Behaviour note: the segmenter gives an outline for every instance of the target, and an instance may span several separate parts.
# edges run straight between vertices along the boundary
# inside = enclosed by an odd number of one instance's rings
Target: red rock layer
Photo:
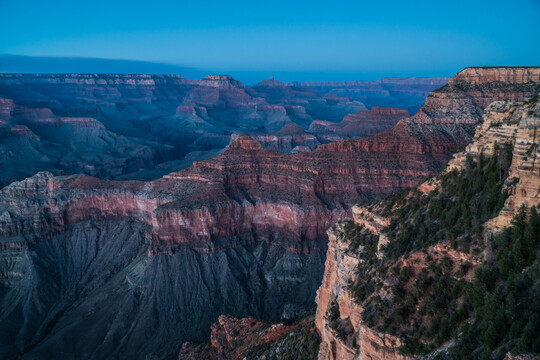
[[[455,152],[470,141],[474,133],[474,128],[481,122],[485,107],[495,100],[508,99],[521,101],[529,98],[540,91],[540,68],[500,68],[468,68],[459,73],[443,87],[433,92],[428,96],[424,105],[413,117],[402,120],[392,128],[376,135],[351,141],[340,141],[324,146],[327,150],[352,151],[369,151],[399,153],[442,153]],[[507,79],[503,83],[500,79]]]
[[[416,184],[422,179],[439,171],[458,147],[468,142],[483,110],[479,104],[487,99],[500,97],[525,98],[540,87],[540,82],[534,82],[540,68],[526,70],[529,78],[517,75],[515,82],[497,84],[482,82],[475,86],[466,82],[468,69],[455,77],[460,80],[453,81],[429,97],[424,108],[411,118],[402,120],[393,128],[379,134],[355,140],[345,140],[322,146],[312,152],[289,155],[262,149],[259,143],[248,137],[241,137],[222,154],[210,160],[194,162],[193,167],[169,175],[162,179],[148,183],[103,181],[86,177],[45,178],[56,184],[56,190],[48,194],[43,203],[32,202],[32,198],[20,197],[12,194],[38,180],[34,178],[6,187],[2,192],[2,203],[13,206],[18,216],[6,216],[1,228],[5,237],[43,232],[76,221],[126,216],[152,224],[152,242],[156,250],[188,244],[208,249],[228,245],[235,235],[246,241],[253,241],[253,234],[274,232],[296,241],[291,251],[299,252],[306,251],[301,242],[323,239],[325,230],[338,219],[348,216],[350,206],[360,201],[372,200]],[[509,78],[504,72],[516,73],[515,69],[499,68],[500,78]]]
[[[211,331],[210,344],[196,345],[185,343],[182,348],[177,360],[196,360],[200,359],[211,360],[236,360],[245,359],[248,354],[259,347],[263,345],[269,344],[283,338],[298,328],[313,321],[313,317],[308,317],[293,324],[288,324],[280,323],[270,326],[252,317],[246,318],[237,318],[223,314],[211,327]]]
[[[377,133],[388,129],[395,125],[400,120],[411,116],[407,110],[387,107],[374,107],[370,110],[361,110],[356,113],[348,115],[339,123],[335,124],[326,122],[325,123],[319,121],[311,123],[310,130],[318,133],[335,134],[340,137],[361,137]]]

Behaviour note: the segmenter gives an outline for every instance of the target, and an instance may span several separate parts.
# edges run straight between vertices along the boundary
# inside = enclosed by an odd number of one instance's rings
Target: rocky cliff
[[[345,116],[341,122],[335,124],[326,122],[316,121],[311,124],[310,130],[315,133],[324,134],[329,137],[335,134],[335,140],[344,137],[350,138],[363,137],[384,131],[394,126],[399,120],[410,117],[408,110],[385,107],[374,107],[369,110],[362,110],[356,113]]]
[[[480,305],[474,304],[473,289],[466,295],[460,295],[460,287],[466,287],[486,269],[482,268],[473,274],[487,258],[488,263],[502,261],[499,239],[490,244],[490,239],[516,223],[524,208],[540,207],[540,173],[535,165],[539,155],[537,133],[539,126],[540,102],[537,95],[526,102],[496,101],[487,107],[482,123],[464,152],[457,153],[441,176],[420,184],[416,189],[378,203],[353,207],[354,223],[338,223],[328,231],[330,241],[326,259],[324,279],[317,295],[316,325],[321,335],[319,359],[412,359],[428,354],[419,350],[427,347],[431,357],[450,358],[463,351],[460,340],[440,341],[439,327],[437,306],[443,307],[445,321],[451,320],[454,327],[464,320],[477,327],[484,323],[477,319],[488,310],[469,310]],[[499,152],[498,159],[501,169],[494,176],[506,181],[491,185],[500,192],[498,205],[493,205],[495,210],[485,217],[479,216],[475,221],[482,222],[483,235],[469,233],[461,217],[470,211],[462,205],[459,215],[448,223],[452,235],[439,236],[440,226],[444,226],[449,208],[435,210],[435,204],[449,196],[461,197],[457,190],[445,190],[450,179],[459,172],[470,172],[476,161],[485,162]],[[499,348],[490,344],[490,339],[481,332],[480,340],[470,340],[477,346],[485,341],[483,348],[466,348],[465,353],[473,358],[483,351],[497,358],[513,358],[508,344]],[[469,69],[479,81],[522,81],[522,73],[517,71],[504,75],[490,70],[486,75]],[[425,229],[417,223],[408,230],[406,223],[420,221],[430,227],[428,235],[431,239],[417,244]],[[431,282],[454,286],[451,293],[440,289],[433,295],[429,295]],[[438,298],[438,296],[456,298],[470,308],[455,310],[453,300]],[[538,244],[533,241],[525,251],[532,254],[538,253]],[[533,271],[536,263],[529,257],[529,267],[524,266],[523,274]],[[487,185],[480,191],[484,205],[490,202],[485,195]],[[529,352],[535,345],[521,345],[521,352]],[[503,283],[506,279],[501,270],[495,273]],[[421,200],[410,207],[403,205],[417,198]],[[437,216],[438,226],[428,225]],[[421,329],[430,323],[429,334]],[[523,303],[527,304],[527,292],[523,292]],[[467,197],[475,198],[474,192],[469,190]],[[424,207],[425,212],[416,210],[415,206]],[[513,317],[509,317],[510,323],[520,321]],[[471,202],[472,210],[481,206]],[[510,341],[501,335],[499,342]],[[535,355],[523,355],[523,358],[535,358]],[[465,243],[461,243],[460,236],[465,236]],[[465,182],[479,181],[473,177]],[[504,311],[500,304],[496,311]],[[407,330],[412,322],[414,330]]]
[[[282,359],[316,359],[316,353],[318,346],[318,337],[313,325],[313,315],[303,317],[299,320],[273,324],[269,323],[264,323],[253,318],[236,319],[230,316],[220,316],[217,322],[211,326],[211,343],[194,345],[188,343],[184,344],[178,356],[178,360],[196,360],[200,359],[217,360],[237,360],[244,359],[249,360],[273,358]]]
[[[524,104],[508,101],[497,101],[488,106],[483,124],[477,130],[471,144],[467,146],[465,153],[457,153],[448,165],[449,169],[463,169],[466,165],[466,155],[472,155],[476,156],[492,154],[496,148],[508,143],[513,146],[513,155],[509,174],[505,186],[509,195],[500,214],[489,222],[489,226],[493,227],[495,231],[502,228],[508,227],[521,206],[524,205],[528,208],[540,203],[540,169],[537,164],[538,150],[538,133],[540,126],[539,115],[540,111],[537,95]]]

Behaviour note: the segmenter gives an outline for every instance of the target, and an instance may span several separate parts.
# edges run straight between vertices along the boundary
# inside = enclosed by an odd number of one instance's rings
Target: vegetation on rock
[[[349,251],[359,257],[357,277],[350,285],[351,292],[363,306],[362,321],[371,328],[397,336],[404,340],[403,353],[424,355],[443,347],[448,350],[435,352],[437,357],[454,359],[502,359],[507,352],[518,353],[540,352],[540,340],[537,335],[540,331],[540,264],[537,259],[540,240],[540,220],[536,208],[521,210],[514,220],[512,226],[495,237],[484,238],[483,227],[486,221],[496,216],[504,205],[507,195],[504,185],[512,159],[512,145],[496,146],[493,156],[468,157],[464,169],[450,171],[439,176],[435,190],[425,193],[416,188],[391,196],[368,208],[390,219],[390,224],[381,231],[389,240],[381,260],[376,256],[378,237],[353,222],[344,223],[340,237],[349,241]]]
[[[271,360],[280,360],[284,359],[297,360],[313,360],[317,359],[320,340],[314,328],[313,322],[309,321],[302,325],[285,336],[275,341],[261,345],[252,350],[245,358],[247,360],[254,360],[258,359]]]

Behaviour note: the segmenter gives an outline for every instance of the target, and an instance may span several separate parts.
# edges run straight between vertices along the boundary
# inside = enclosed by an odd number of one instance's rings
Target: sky
[[[283,80],[331,80],[375,79],[382,76],[450,76],[467,66],[520,65],[540,65],[540,0],[488,1],[402,1],[387,0],[369,1],[321,0],[299,1],[290,0],[256,1],[223,0],[219,1],[107,0],[78,1],[74,0],[0,0],[0,54],[22,55],[44,57],[77,57],[128,60],[172,64],[217,73],[236,74],[240,77],[256,74],[262,76],[280,74]]]

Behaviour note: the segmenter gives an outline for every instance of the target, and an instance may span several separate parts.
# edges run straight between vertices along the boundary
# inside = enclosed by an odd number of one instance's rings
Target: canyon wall
[[[357,251],[351,250],[351,237],[345,229],[344,223],[338,223],[328,230],[329,242],[323,280],[317,294],[317,310],[315,322],[321,336],[319,360],[366,359],[412,359],[425,357],[403,354],[405,339],[385,332],[378,327],[368,325],[365,314],[366,300],[359,300],[354,285],[359,282],[369,284],[372,280],[359,266],[367,260],[362,257],[362,244]],[[503,188],[509,195],[498,215],[483,224],[483,239],[490,239],[511,225],[511,221],[521,207],[540,206],[540,173],[537,162],[539,155],[537,131],[540,126],[540,102],[537,95],[526,102],[504,101],[499,100],[492,103],[486,108],[482,124],[478,126],[471,142],[464,151],[455,154],[443,174],[447,174],[452,171],[465,169],[470,160],[491,156],[496,150],[506,146],[511,152],[511,161],[508,175]],[[388,234],[392,220],[388,212],[388,206],[397,206],[391,199],[382,205],[377,203],[366,206],[358,205],[352,208],[355,225],[378,238],[374,255],[387,267],[393,266],[411,269],[415,281],[421,282],[419,269],[427,259],[451,258],[454,268],[466,263],[475,269],[486,260],[493,261],[493,255],[487,240],[479,245],[482,250],[475,255],[450,245],[445,241],[418,251],[407,254],[397,259],[390,258],[384,251],[391,241]],[[465,70],[473,74],[472,83],[490,81],[523,81],[523,72],[510,70],[511,74],[501,74],[491,70],[486,75],[476,69]],[[400,272],[388,273],[381,289],[366,296],[379,296],[392,302],[396,301],[396,294],[390,291],[386,285],[400,277]],[[440,177],[423,182],[417,189],[426,195],[441,187]],[[446,349],[454,344],[449,343],[426,356],[443,355]],[[462,278],[471,281],[473,277],[469,269]],[[415,292],[411,288],[405,287],[409,295]],[[524,355],[523,358],[534,357],[534,355]],[[458,82],[453,78],[448,84]],[[505,358],[514,358],[509,353]],[[381,266],[373,263],[370,267]],[[343,327],[348,323],[350,328]],[[502,162],[510,160],[502,158]],[[345,337],[343,331],[349,333]]]
[[[0,163],[9,170],[0,174],[0,186],[42,171],[80,173],[110,179],[135,179],[150,180],[191,165],[193,161],[212,157],[225,148],[233,134],[244,133],[266,134],[272,132],[281,137],[278,131],[285,126],[296,124],[307,129],[314,118],[338,121],[346,115],[364,108],[363,104],[346,98],[327,100],[322,93],[308,88],[295,89],[284,86],[273,92],[257,91],[225,75],[210,75],[200,80],[191,80],[175,75],[61,74],[0,74],[0,95],[2,106],[0,117]],[[287,151],[286,147],[276,146],[276,150]],[[310,144],[312,150],[318,144]]]

